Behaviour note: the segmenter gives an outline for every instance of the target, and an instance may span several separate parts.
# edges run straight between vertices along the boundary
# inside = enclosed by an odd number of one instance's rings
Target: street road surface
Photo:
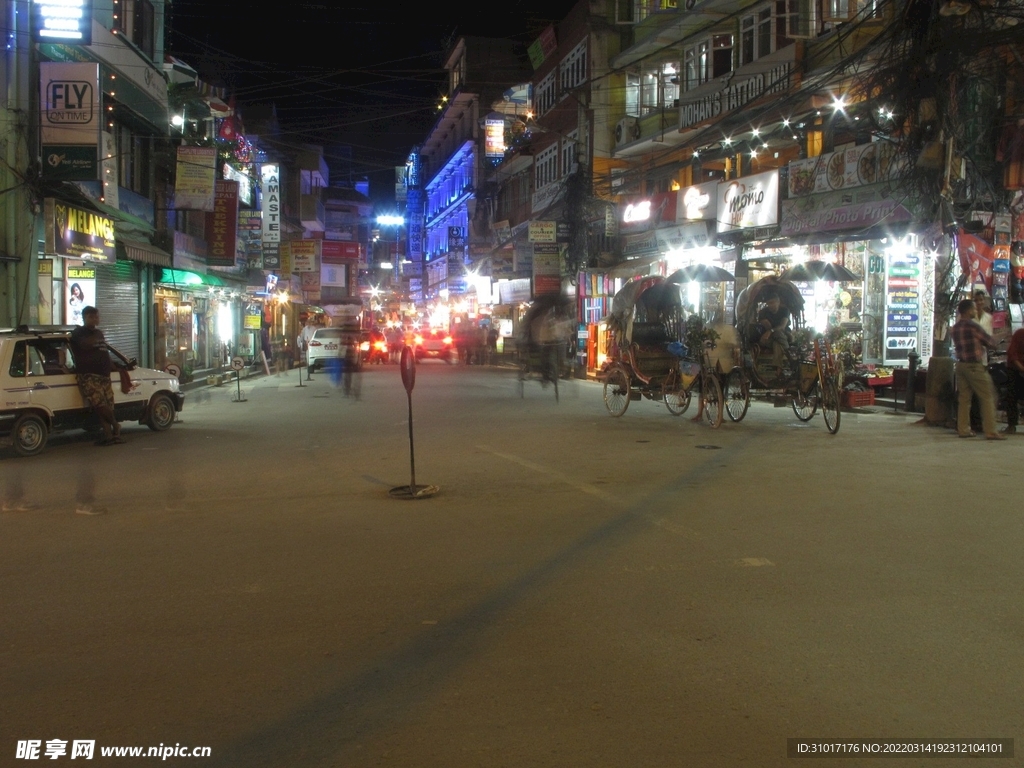
[[[649,401],[634,402],[619,420],[607,415],[597,383],[566,382],[560,399],[531,381],[521,400],[511,371],[427,363],[420,365],[414,395],[417,480],[442,489],[432,500],[392,501],[387,489],[409,483],[407,405],[396,365],[365,372],[359,402],[343,398],[323,374],[301,389],[294,374],[245,382],[249,402],[232,404],[228,387],[190,392],[181,422],[164,435],[127,425],[128,445],[97,449],[82,433],[55,437],[46,453],[31,460],[0,457],[0,484],[22,484],[38,511],[0,514],[0,765],[14,765],[19,740],[93,740],[100,746],[209,745],[210,757],[175,761],[204,766],[622,766],[783,766],[789,737],[1021,737],[1024,523],[1018,496],[1023,437],[1001,443],[955,439],[953,432],[914,425],[915,416],[844,412],[840,434],[829,436],[820,415],[804,426],[787,410],[756,403],[743,423],[712,430]],[[76,492],[91,488],[107,515],[74,515]],[[963,761],[919,760],[900,764],[953,765]],[[125,758],[108,764],[154,764]]]

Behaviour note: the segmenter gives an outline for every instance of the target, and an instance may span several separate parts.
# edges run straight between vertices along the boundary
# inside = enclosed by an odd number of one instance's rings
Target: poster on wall
[[[102,114],[100,100],[99,65],[95,63],[63,62],[41,62],[39,66],[40,88],[40,136],[43,177],[53,180],[93,181],[100,178],[98,156]]]
[[[37,312],[38,322],[42,325],[54,324],[53,312],[54,308],[53,289],[53,271],[54,261],[51,259],[39,258],[37,269],[38,292],[37,301]]]
[[[177,152],[175,187],[175,207],[179,210],[193,210],[209,212],[214,211],[217,150],[213,147],[179,146]]]
[[[992,246],[984,240],[973,235],[961,234],[958,239],[958,247],[961,269],[969,275],[968,283],[972,291],[976,289],[984,289],[986,293],[991,294],[991,288],[993,257]]]
[[[887,258],[886,281],[886,314],[884,346],[884,363],[905,364],[911,351],[917,351],[921,308],[920,296],[921,278],[921,258],[916,252],[898,254],[890,252]]]
[[[81,313],[85,306],[96,306],[96,269],[92,266],[79,265],[67,267],[65,314],[67,324],[80,326],[85,324]]]

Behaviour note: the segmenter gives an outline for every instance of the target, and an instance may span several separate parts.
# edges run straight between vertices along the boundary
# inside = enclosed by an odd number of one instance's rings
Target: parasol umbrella
[[[843,266],[834,263],[822,261],[810,261],[788,268],[782,275],[782,279],[799,282],[821,280],[835,282],[852,282],[861,280],[862,278]]]
[[[698,282],[702,283],[725,282],[733,282],[736,278],[726,270],[716,266],[701,264],[694,264],[678,270],[667,278],[668,283]]]

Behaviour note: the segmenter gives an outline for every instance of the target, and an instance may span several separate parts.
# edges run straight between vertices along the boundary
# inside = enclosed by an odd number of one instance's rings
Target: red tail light
[[[309,342],[309,346],[313,347],[317,347],[322,346],[322,343],[314,340]]]

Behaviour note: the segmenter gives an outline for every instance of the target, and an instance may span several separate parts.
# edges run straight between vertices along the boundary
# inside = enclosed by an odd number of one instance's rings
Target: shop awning
[[[172,256],[164,251],[146,242],[121,238],[117,238],[116,242],[118,259],[129,260],[164,267],[172,267]]]
[[[226,285],[225,281],[215,275],[203,275],[189,271],[176,269],[162,268],[154,282],[179,288],[216,287],[222,287]]]

